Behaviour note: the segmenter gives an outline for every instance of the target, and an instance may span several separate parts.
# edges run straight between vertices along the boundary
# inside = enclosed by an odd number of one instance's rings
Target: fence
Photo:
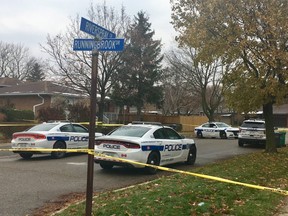
[[[200,125],[208,121],[208,118],[205,116],[164,116],[160,115],[146,114],[147,115],[143,115],[141,121],[157,122],[161,122],[163,124],[170,125],[174,125],[181,128],[181,132],[193,132],[195,127]],[[128,123],[137,120],[137,116],[134,114],[127,114],[125,115],[119,115],[119,122]]]

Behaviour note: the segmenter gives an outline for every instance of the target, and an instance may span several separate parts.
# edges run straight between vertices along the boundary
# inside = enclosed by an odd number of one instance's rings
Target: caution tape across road
[[[113,157],[111,156],[106,155],[97,153],[94,152],[94,149],[48,149],[22,148],[17,148],[13,149],[0,149],[0,151],[6,151],[15,152],[13,151],[22,152],[26,152],[24,151],[31,152],[60,152],[81,153],[86,153],[91,155],[103,157],[116,160],[127,163],[150,167],[165,171],[187,175],[189,175],[202,178],[216,181],[226,183],[252,188],[260,190],[264,190],[274,192],[283,195],[288,196],[288,191],[286,190],[275,188],[268,187],[257,185],[250,184],[218,177],[202,174],[180,170],[149,164],[147,164],[126,159]]]

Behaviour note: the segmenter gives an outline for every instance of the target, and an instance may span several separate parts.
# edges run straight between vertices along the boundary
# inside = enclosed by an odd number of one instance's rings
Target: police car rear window
[[[28,131],[48,131],[50,130],[58,124],[41,124],[39,125],[33,126],[33,127],[27,130]]]
[[[250,128],[265,128],[265,124],[261,122],[243,122],[243,125],[242,123],[241,127]]]
[[[142,137],[146,132],[150,130],[150,128],[137,126],[126,126],[118,128],[117,129],[113,131],[109,134],[107,135],[112,136],[120,136],[137,137]]]

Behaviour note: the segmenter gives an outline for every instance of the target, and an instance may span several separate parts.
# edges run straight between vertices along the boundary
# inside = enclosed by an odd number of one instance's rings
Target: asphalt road
[[[62,159],[51,159],[46,155],[33,156],[30,160],[24,160],[16,154],[9,152],[0,152],[0,183],[1,187],[0,200],[0,216],[19,216],[30,215],[35,209],[40,207],[50,201],[56,200],[62,195],[68,194],[72,192],[86,192],[87,162],[87,155],[83,154],[71,154]],[[131,185],[148,181],[167,174],[162,170],[155,175],[148,175],[144,174],[142,169],[134,169],[114,168],[109,171],[102,170],[96,163],[94,166],[94,192],[98,192],[108,190],[125,187]],[[237,140],[231,139],[226,140],[216,139],[195,139],[197,146],[198,152],[195,166],[201,166],[222,159],[228,158],[236,155],[248,153],[256,151],[260,151],[263,149],[247,147],[243,148],[238,147]],[[176,169],[187,169],[187,165],[179,164],[172,166]],[[0,144],[0,148],[8,148],[9,146]]]

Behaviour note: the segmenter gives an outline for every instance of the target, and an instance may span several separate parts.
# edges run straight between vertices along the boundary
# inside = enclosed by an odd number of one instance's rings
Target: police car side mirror
[[[181,138],[183,139],[187,138],[183,135],[181,135]]]

